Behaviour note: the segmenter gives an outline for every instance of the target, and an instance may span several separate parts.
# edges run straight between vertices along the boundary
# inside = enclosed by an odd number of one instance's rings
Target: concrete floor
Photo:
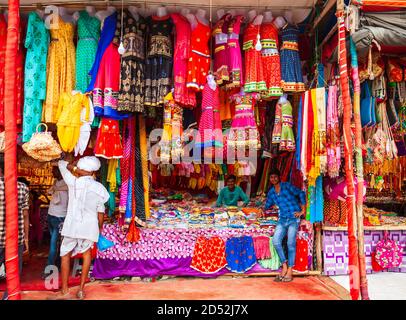
[[[151,283],[126,281],[104,282],[98,282],[89,283],[86,287],[86,300],[165,300],[169,299],[190,300],[285,300],[338,300],[349,299],[348,292],[327,277],[296,277],[292,283],[275,283],[273,277],[261,277],[239,278],[223,277],[215,279],[175,278]],[[22,299],[27,300],[42,300],[55,293],[44,291],[23,292]],[[77,288],[71,288],[71,293],[76,294]]]
[[[399,273],[381,272],[367,275],[368,283],[368,293],[371,300],[406,300],[406,273]],[[330,278],[343,287],[349,290],[349,276],[334,276]]]

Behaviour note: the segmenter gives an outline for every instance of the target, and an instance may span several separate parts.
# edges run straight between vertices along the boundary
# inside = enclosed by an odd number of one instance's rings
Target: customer
[[[216,204],[217,207],[226,206],[236,206],[238,205],[238,201],[242,200],[244,204],[244,206],[248,204],[249,202],[249,198],[239,186],[236,186],[236,178],[234,175],[230,175],[226,180],[227,186],[222,189],[219,194]]]
[[[85,296],[84,291],[85,282],[89,272],[91,261],[91,250],[93,246],[98,240],[100,231],[103,225],[103,218],[105,210],[104,204],[109,200],[109,194],[103,185],[96,181],[93,176],[100,168],[100,162],[98,158],[93,157],[84,157],[79,160],[76,166],[60,159],[58,166],[64,180],[68,186],[69,192],[68,208],[62,231],[63,240],[60,248],[62,287],[61,292],[55,296],[49,298],[52,300],[63,300],[71,298],[68,287],[68,283],[70,268],[70,258],[78,254],[83,254],[83,262],[80,287],[76,297],[83,300]]]
[[[293,280],[292,269],[295,263],[296,247],[296,237],[298,228],[300,221],[300,217],[305,215],[306,201],[306,193],[287,182],[280,182],[280,173],[277,169],[270,172],[270,181],[273,186],[269,191],[266,200],[265,209],[268,209],[273,206],[277,206],[279,210],[279,218],[272,241],[275,248],[282,263],[282,272],[276,277],[275,281],[280,282],[289,282]],[[282,242],[287,233],[288,258],[286,258],[282,245]]]
[[[49,254],[48,255],[47,266],[54,266],[56,261],[57,255],[57,244],[59,236],[60,230],[66,217],[68,205],[68,187],[63,179],[61,174],[57,166],[53,166],[53,175],[55,179],[54,185],[48,190],[48,194],[52,196],[49,207],[47,219],[48,223],[48,227],[50,234],[51,239],[50,240]],[[51,270],[48,270],[48,274],[45,269],[43,273],[43,278],[46,278],[51,272]]]
[[[18,249],[19,271],[21,275],[23,262],[23,254],[29,252],[29,211],[29,189],[27,185],[21,182],[17,182],[18,211],[18,223],[19,227],[18,236],[18,243],[19,247]],[[0,267],[5,261],[5,232],[6,222],[5,215],[6,217],[5,200],[5,184],[3,171],[4,169],[4,158],[0,156]],[[4,293],[3,298],[5,301],[8,297],[7,289]]]

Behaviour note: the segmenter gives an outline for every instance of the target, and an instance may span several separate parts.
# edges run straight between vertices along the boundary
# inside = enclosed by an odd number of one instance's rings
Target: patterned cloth
[[[19,227],[18,236],[18,244],[23,246],[25,237],[24,230],[24,220],[23,211],[29,209],[29,190],[27,186],[23,183],[17,182],[18,208],[18,223]],[[0,248],[5,248],[5,233],[6,223],[5,197],[5,182],[3,177],[0,177]]]
[[[213,29],[212,33],[214,37],[215,41],[214,56],[214,68],[216,80],[218,85],[222,85],[229,80],[229,61],[228,61],[231,57],[228,49],[228,28],[229,22],[231,18],[231,14],[227,13],[217,22]]]
[[[228,29],[229,35],[227,43],[228,51],[228,68],[230,76],[229,79],[230,82],[227,86],[227,88],[234,87],[240,88],[244,84],[243,69],[243,65],[240,44],[239,37],[242,21],[243,23],[244,17],[241,15],[237,15],[231,19]]]
[[[239,273],[243,273],[247,271],[253,267],[257,263],[257,259],[255,254],[254,243],[252,237],[248,236],[238,237],[227,240],[226,246],[226,250],[227,268],[233,272]]]
[[[219,271],[225,267],[227,263],[226,259],[225,250],[225,244],[223,240],[219,237],[207,238],[203,237],[199,237],[196,241],[192,260],[191,264],[191,268],[192,268],[203,273],[215,273]]]
[[[293,218],[295,212],[301,212],[300,204],[306,204],[306,193],[287,182],[280,182],[280,190],[279,194],[277,194],[274,187],[271,188],[268,193],[265,206],[265,209],[269,209],[270,207],[274,205],[278,206],[279,210],[279,217],[284,217]]]

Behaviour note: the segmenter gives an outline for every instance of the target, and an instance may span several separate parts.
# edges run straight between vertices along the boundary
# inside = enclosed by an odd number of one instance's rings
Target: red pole
[[[8,294],[10,300],[21,300],[19,269],[18,244],[18,236],[19,232],[18,215],[17,178],[17,131],[16,106],[17,102],[16,85],[16,61],[18,46],[18,38],[20,18],[19,15],[19,0],[9,0],[8,5],[9,10],[8,19],[7,38],[5,58],[4,120],[5,126],[5,150],[4,154],[5,166],[4,170],[5,188],[6,222],[6,241],[5,245],[6,271],[6,278]]]

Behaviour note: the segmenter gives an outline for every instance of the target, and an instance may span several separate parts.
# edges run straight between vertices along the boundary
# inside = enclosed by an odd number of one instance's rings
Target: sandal
[[[61,300],[72,300],[73,298],[73,296],[68,292],[64,294],[63,294],[60,292],[55,295],[47,297],[47,300],[52,300],[56,301]]]
[[[281,280],[281,282],[292,282],[293,281],[293,277],[287,278],[288,277],[283,277]]]
[[[83,290],[79,290],[77,293],[77,295],[76,295],[79,300],[84,300],[85,298],[85,294]]]

